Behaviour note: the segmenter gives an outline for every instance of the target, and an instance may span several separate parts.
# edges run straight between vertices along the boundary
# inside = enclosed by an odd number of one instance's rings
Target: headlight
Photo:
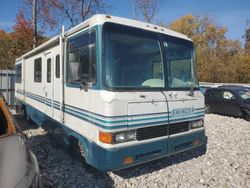
[[[99,141],[104,142],[102,143],[113,144],[120,143],[136,140],[136,131],[131,131],[129,132],[125,132],[113,133],[99,132]]]
[[[204,120],[202,119],[203,120],[193,121],[189,123],[190,125],[190,129],[194,129],[199,128],[204,126]]]
[[[126,132],[115,134],[115,143],[119,143],[135,140],[136,138],[136,132],[134,131],[130,132]]]

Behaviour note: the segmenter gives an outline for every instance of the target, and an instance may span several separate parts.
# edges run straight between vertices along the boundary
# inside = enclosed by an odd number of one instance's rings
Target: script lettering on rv
[[[194,113],[195,111],[194,107],[191,107],[187,108],[183,108],[173,109],[172,111],[172,115],[175,116],[189,115]]]

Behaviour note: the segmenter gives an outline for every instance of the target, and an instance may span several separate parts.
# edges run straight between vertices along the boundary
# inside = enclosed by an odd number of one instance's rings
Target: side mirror
[[[233,96],[232,95],[231,100],[236,100],[235,96]]]

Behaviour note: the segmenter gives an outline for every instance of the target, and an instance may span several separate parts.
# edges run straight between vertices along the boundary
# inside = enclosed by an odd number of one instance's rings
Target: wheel
[[[79,151],[80,160],[84,160],[85,163],[87,161],[85,160],[86,158],[86,153],[84,147],[84,146],[79,140],[78,142],[78,153]]]
[[[243,111],[242,114],[243,114],[243,118],[248,121],[250,121],[250,115],[245,111]]]
[[[207,114],[211,113],[211,110],[209,105],[207,103],[205,106],[205,113],[207,113]]]
[[[83,163],[86,163],[86,153],[84,147],[84,146],[79,140],[75,138],[71,138],[70,141],[69,149],[71,154],[72,154],[73,158],[77,159],[78,160]]]

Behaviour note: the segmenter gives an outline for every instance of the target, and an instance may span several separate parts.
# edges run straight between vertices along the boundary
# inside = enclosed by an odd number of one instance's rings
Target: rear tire
[[[243,114],[243,118],[247,121],[250,121],[250,115],[245,111],[243,111],[242,114]]]

